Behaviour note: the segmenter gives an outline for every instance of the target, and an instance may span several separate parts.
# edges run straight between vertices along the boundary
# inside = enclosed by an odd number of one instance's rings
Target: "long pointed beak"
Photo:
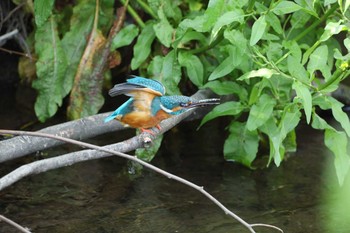
[[[216,105],[220,104],[220,99],[218,98],[213,98],[209,99],[205,99],[194,102],[193,102],[187,106],[184,107],[186,108],[190,108],[203,107],[211,105]]]

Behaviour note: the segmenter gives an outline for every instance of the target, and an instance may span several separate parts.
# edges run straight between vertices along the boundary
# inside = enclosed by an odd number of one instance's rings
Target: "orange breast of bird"
[[[145,92],[133,92],[132,94],[134,99],[133,106],[133,111],[117,118],[122,123],[134,128],[143,128],[145,129],[154,127],[159,124],[163,120],[168,118],[172,116],[161,109],[154,115],[152,115],[151,107],[153,99],[154,99],[155,95],[151,93]]]

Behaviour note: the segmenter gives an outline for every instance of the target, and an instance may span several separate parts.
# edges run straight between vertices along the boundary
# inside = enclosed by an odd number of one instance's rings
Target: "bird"
[[[181,95],[165,96],[165,88],[163,84],[155,80],[137,76],[132,76],[131,78],[127,79],[125,83],[117,84],[111,89],[109,91],[109,96],[114,97],[123,94],[130,97],[126,102],[119,107],[111,114],[105,118],[104,122],[108,122],[112,120],[119,120],[123,125],[139,129],[143,132],[153,133],[148,129],[155,127],[161,129],[159,125],[160,122],[166,119],[180,114],[194,108],[219,104],[220,100],[216,98],[199,100],[198,101],[194,100],[190,97]]]

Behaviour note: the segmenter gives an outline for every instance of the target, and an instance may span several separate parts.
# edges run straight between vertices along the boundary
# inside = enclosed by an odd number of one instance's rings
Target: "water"
[[[127,171],[127,163],[121,158],[114,157],[82,163],[26,178],[0,193],[0,210],[3,215],[37,232],[131,232],[135,233],[152,232],[213,232],[217,233],[232,232],[248,232],[238,222],[226,215],[216,206],[197,191],[145,169],[139,177],[130,177]],[[194,130],[199,122],[184,123],[166,134],[160,151],[152,163],[157,166],[202,186],[231,210],[250,223],[264,223],[276,225],[286,232],[296,233],[309,232],[324,232],[322,225],[326,217],[327,208],[322,201],[322,193],[328,188],[323,175],[326,158],[330,156],[323,145],[323,134],[303,126],[298,129],[299,140],[297,153],[290,155],[280,168],[272,166],[265,169],[250,170],[237,164],[225,162],[221,153],[224,139],[222,134],[225,124],[215,121],[198,131]],[[69,152],[72,148],[66,145],[47,152],[50,156]],[[97,144],[115,140],[113,134],[93,140]],[[4,223],[0,223],[0,232],[16,232]],[[9,166],[16,167],[25,161],[10,162]],[[276,232],[270,229],[257,228],[257,232]]]

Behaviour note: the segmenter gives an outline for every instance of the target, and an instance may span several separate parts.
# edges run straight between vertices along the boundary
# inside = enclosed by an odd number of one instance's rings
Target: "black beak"
[[[205,99],[190,103],[186,106],[183,107],[186,108],[190,108],[203,107],[211,105],[216,105],[220,104],[220,99],[216,98],[212,98],[210,99]]]

